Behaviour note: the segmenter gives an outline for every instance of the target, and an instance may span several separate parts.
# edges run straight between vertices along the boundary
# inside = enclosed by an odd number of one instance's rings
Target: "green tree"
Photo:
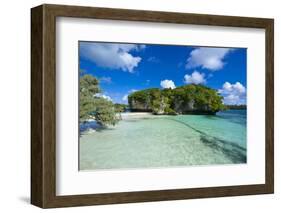
[[[122,104],[116,103],[115,105],[114,103],[115,112],[119,113],[124,112],[125,112],[127,105],[126,104]]]
[[[183,113],[192,113],[193,111],[199,113],[208,113],[213,114],[221,110],[224,110],[225,108],[222,101],[223,97],[219,95],[217,91],[208,87],[201,85],[190,84],[172,89],[165,89],[161,90],[156,88],[148,89],[140,91],[130,94],[129,99],[129,105],[131,109],[137,109],[137,105],[134,103],[138,103],[138,105],[149,106],[145,109],[150,109],[153,113],[157,114],[161,113],[169,114],[173,114],[177,113],[176,109]],[[189,109],[185,106],[191,105]]]
[[[111,125],[115,125],[119,120],[117,116],[116,115],[114,105],[112,102],[101,97],[95,96],[102,91],[100,90],[99,86],[99,83],[97,79],[90,75],[86,74],[81,76],[80,77],[80,86],[79,90],[80,94],[80,105],[79,103],[80,111],[79,113],[80,117],[80,122],[84,122],[91,118],[94,118],[97,122],[103,126]]]
[[[113,126],[117,124],[119,120],[119,119],[116,114],[115,107],[114,109],[114,104],[111,102],[101,97],[99,98],[95,98],[95,101],[96,109],[94,113],[95,119],[97,122],[98,123],[103,126],[113,125]]]
[[[93,114],[91,114],[95,111],[96,107],[95,100],[94,96],[98,93],[100,92],[100,90],[98,84],[99,83],[97,79],[94,77],[90,75],[82,75],[84,76],[80,76],[80,86],[79,90],[80,94],[80,104],[79,102],[80,111],[79,116],[80,114],[80,122],[83,122],[90,118],[93,118]]]

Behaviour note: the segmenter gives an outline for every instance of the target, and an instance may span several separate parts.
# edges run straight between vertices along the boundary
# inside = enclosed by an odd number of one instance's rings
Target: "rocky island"
[[[201,85],[190,84],[172,89],[164,89],[154,88],[137,91],[129,95],[128,99],[130,111],[135,112],[151,112],[155,114],[159,115],[168,114],[166,115],[189,114],[203,114],[214,115],[219,111],[225,109],[225,107],[222,101],[223,97],[219,95],[217,91],[211,88]]]

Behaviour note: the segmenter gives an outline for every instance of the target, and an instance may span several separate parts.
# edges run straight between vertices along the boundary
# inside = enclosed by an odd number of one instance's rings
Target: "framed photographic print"
[[[31,203],[42,208],[170,200],[273,193],[274,189],[274,101],[273,97],[274,89],[274,26],[273,19],[207,15],[70,6],[59,5],[42,5],[31,9],[31,88],[31,111]]]

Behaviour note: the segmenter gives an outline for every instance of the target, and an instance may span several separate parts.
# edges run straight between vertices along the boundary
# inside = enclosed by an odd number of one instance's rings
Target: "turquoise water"
[[[175,167],[200,165],[231,164],[246,163],[246,110],[228,110],[223,112],[219,112],[216,116],[196,115],[160,116],[151,116],[147,118],[123,120],[119,122],[117,126],[113,128],[96,130],[96,132],[85,134],[82,133],[80,139],[80,170],[109,169],[142,168]]]

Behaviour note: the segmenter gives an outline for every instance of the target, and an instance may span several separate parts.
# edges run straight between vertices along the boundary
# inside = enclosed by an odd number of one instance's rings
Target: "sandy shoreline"
[[[121,120],[139,119],[152,117],[154,116],[156,116],[151,113],[147,112],[137,112],[133,113],[130,112],[126,113],[117,114],[118,116],[121,115]],[[98,124],[97,123],[94,118],[93,118],[86,120],[86,125],[89,124],[89,125],[83,132],[83,134],[95,133],[96,129],[98,129],[102,127]],[[110,127],[113,128],[115,127]]]
[[[155,116],[151,113],[147,112],[131,112],[127,113],[121,113],[122,120],[134,119],[139,118],[145,118],[153,116]]]

